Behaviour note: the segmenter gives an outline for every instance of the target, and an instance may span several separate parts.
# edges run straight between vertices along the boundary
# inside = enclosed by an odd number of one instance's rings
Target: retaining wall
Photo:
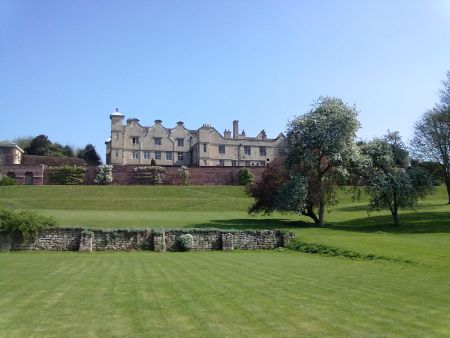
[[[241,167],[189,167],[190,179],[190,184],[195,185],[239,185],[238,173]],[[9,172],[15,172],[17,184],[49,184],[47,165],[41,164],[37,165],[28,164],[4,166],[1,173],[5,175]],[[143,184],[137,178],[134,169],[139,165],[113,165],[113,184],[124,185],[134,185]],[[176,185],[183,184],[178,176],[178,166],[166,166],[166,173],[161,175],[163,184]],[[86,166],[86,173],[84,179],[85,184],[95,184],[95,179],[97,170],[97,166]],[[265,167],[248,167],[254,176],[255,180],[259,180]],[[31,181],[26,182],[25,177],[25,173],[32,173]]]
[[[78,228],[53,228],[42,231],[35,239],[24,240],[20,235],[0,234],[0,250],[36,250],[59,251],[81,251],[85,252],[111,250],[116,251],[148,250],[153,251],[177,251],[182,250],[180,243],[180,235],[189,234],[193,237],[192,250],[267,250],[288,245],[295,234],[281,230],[251,230],[245,231],[213,229],[189,229],[177,230],[141,229],[93,230]]]

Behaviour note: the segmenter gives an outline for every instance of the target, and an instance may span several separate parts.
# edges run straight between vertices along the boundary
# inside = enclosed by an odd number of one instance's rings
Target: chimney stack
[[[227,129],[225,129],[224,134],[224,138],[227,139],[231,139],[231,131]]]
[[[233,139],[237,139],[239,134],[238,120],[234,120],[233,123]]]

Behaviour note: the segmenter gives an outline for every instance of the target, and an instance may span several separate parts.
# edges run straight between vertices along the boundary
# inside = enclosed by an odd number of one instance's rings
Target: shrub
[[[49,167],[48,170],[49,184],[67,185],[73,185],[82,184],[86,170],[84,167],[73,165],[75,166],[66,165],[62,166]]]
[[[192,249],[193,247],[193,236],[190,234],[182,234],[179,238],[179,246],[182,251],[188,251]]]
[[[41,231],[49,227],[57,225],[56,223],[52,218],[39,215],[33,212],[27,211],[22,211],[18,213],[6,210],[0,210],[0,232],[11,233],[9,234],[19,233],[25,238],[33,238]]]
[[[81,233],[81,235],[85,236],[87,238],[93,238],[94,236],[94,232],[89,230],[83,230]]]
[[[137,178],[140,182],[141,183],[146,184],[159,184],[163,183],[162,181],[161,174],[165,173],[166,171],[167,170],[163,167],[159,166],[141,166],[143,167],[138,167],[134,168],[135,173]]]
[[[111,165],[99,165],[97,171],[96,177],[95,179],[95,183],[104,185],[111,184],[113,181],[112,168],[114,167]]]
[[[189,185],[190,181],[190,174],[187,166],[181,166],[178,170],[178,175],[181,180],[183,185]]]
[[[16,180],[13,178],[7,176],[3,176],[0,180],[0,186],[7,186],[14,185],[16,184]]]
[[[156,166],[156,160],[152,158],[151,161],[150,165],[152,166]]]
[[[254,177],[250,170],[249,169],[244,167],[245,168],[241,168],[238,173],[239,180],[239,184],[242,185],[247,185],[253,182],[254,178]]]

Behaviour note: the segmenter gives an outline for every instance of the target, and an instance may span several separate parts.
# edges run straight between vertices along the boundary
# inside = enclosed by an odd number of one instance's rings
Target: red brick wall
[[[40,185],[45,184],[45,180],[46,172],[44,165],[11,165],[9,166],[3,166],[2,170],[2,174],[7,175],[9,171],[14,173],[16,177],[16,183],[20,185],[25,184],[25,177],[27,172],[31,172],[33,175],[33,185]]]
[[[195,185],[239,185],[238,175],[239,167],[189,167],[190,179],[190,184]],[[135,165],[115,165],[113,168],[113,184],[126,185],[141,184],[137,179],[134,171]],[[181,182],[178,176],[178,171],[179,167],[166,167],[166,173],[162,175],[162,177],[164,184],[180,185]],[[265,167],[249,167],[255,177],[256,180],[259,179]],[[91,177],[87,181],[88,184],[93,184],[93,179],[96,175],[88,175]]]
[[[239,167],[189,167],[190,179],[190,184],[195,185],[239,185],[238,175]],[[2,171],[5,176],[9,170],[15,171],[17,184],[24,184],[25,177],[25,173],[29,171],[33,172],[33,184],[48,184],[47,169],[45,165],[25,165],[4,166]],[[141,183],[137,179],[134,171],[135,165],[115,165],[113,168],[113,183],[121,185],[136,185]],[[163,183],[173,185],[180,185],[181,181],[178,176],[178,171],[179,167],[166,167],[166,173],[162,175]],[[85,184],[94,184],[97,168],[96,166],[88,166],[86,169]],[[264,167],[249,167],[255,178],[256,181],[261,177]]]
[[[44,164],[49,166],[72,165],[86,166],[86,161],[82,159],[77,158],[65,157],[54,157],[44,156],[28,155],[24,154],[22,158],[22,165],[31,165]]]

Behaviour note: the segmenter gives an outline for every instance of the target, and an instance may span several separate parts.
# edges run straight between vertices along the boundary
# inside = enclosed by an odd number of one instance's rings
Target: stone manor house
[[[274,139],[267,138],[266,132],[262,129],[256,137],[247,137],[243,129],[240,134],[238,120],[233,121],[233,127],[232,131],[226,129],[222,134],[209,124],[205,124],[196,130],[187,129],[181,121],[173,128],[164,127],[161,120],[155,120],[153,126],[148,127],[142,126],[137,118],[129,118],[124,125],[124,115],[117,110],[110,115],[111,123],[111,136],[106,142],[106,163],[116,165],[150,165],[153,158],[157,165],[168,166],[264,166],[276,157],[287,153],[287,138],[281,133]]]

